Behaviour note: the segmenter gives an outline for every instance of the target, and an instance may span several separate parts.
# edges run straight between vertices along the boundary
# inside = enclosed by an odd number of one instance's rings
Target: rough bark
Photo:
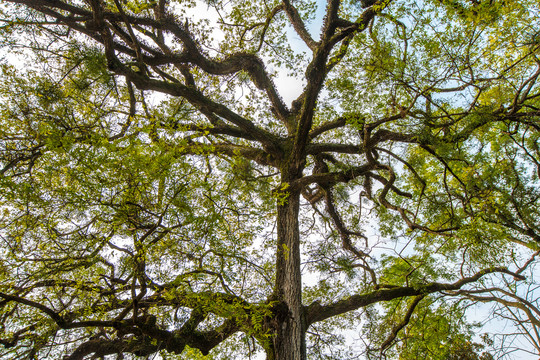
[[[300,261],[300,241],[298,216],[299,212],[299,191],[286,193],[286,200],[278,199],[277,228],[277,251],[276,284],[276,300],[282,304],[282,314],[278,314],[276,324],[276,331],[273,346],[274,354],[269,354],[268,358],[273,360],[298,359],[306,359],[305,324],[303,311]]]
[[[520,113],[523,101],[517,97],[511,109],[502,107],[472,126],[466,126],[457,133],[430,140],[414,134],[417,125],[402,131],[405,120],[445,130],[457,123],[453,114],[447,114],[451,122],[443,123],[438,117],[429,125],[430,111],[417,110],[417,100],[425,97],[426,105],[435,104],[423,89],[409,106],[388,103],[392,111],[371,122],[362,114],[349,114],[319,124],[314,118],[317,114],[317,101],[329,73],[344,57],[354,35],[367,29],[373,18],[392,1],[362,1],[363,9],[355,22],[339,18],[341,0],[329,0],[320,39],[313,39],[292,0],[284,0],[269,14],[264,27],[279,11],[284,11],[297,34],[311,50],[313,58],[305,70],[306,82],[303,92],[289,108],[281,98],[260,55],[242,51],[215,58],[205,52],[188,23],[167,15],[165,9],[166,0],[160,0],[155,18],[124,12],[122,3],[115,0],[116,7],[105,7],[101,0],[89,0],[80,3],[57,0],[7,0],[35,10],[50,17],[44,25],[63,25],[101,44],[107,59],[108,72],[125,80],[130,92],[130,118],[136,114],[134,88],[166,94],[188,101],[207,122],[187,120],[173,129],[198,135],[174,152],[175,156],[192,155],[213,155],[247,159],[281,171],[281,186],[276,190],[277,230],[275,287],[271,298],[272,315],[265,315],[264,329],[270,329],[273,342],[267,343],[267,331],[260,335],[269,360],[306,360],[306,330],[313,324],[373,304],[400,298],[417,297],[404,320],[392,332],[394,338],[408,321],[417,303],[423,296],[435,293],[461,294],[476,301],[499,301],[495,298],[482,297],[459,289],[491,273],[507,274],[521,280],[522,276],[503,267],[489,268],[453,283],[429,283],[413,286],[398,286],[377,282],[375,272],[367,265],[359,266],[373,274],[373,287],[332,303],[302,306],[302,294],[299,217],[300,194],[314,185],[321,189],[318,199],[326,197],[328,214],[341,234],[344,248],[361,259],[367,256],[352,245],[348,235],[363,236],[360,232],[353,233],[344,224],[331,197],[332,186],[364,177],[364,194],[372,200],[372,181],[377,181],[381,189],[377,204],[399,214],[410,228],[435,234],[451,232],[452,228],[434,230],[416,223],[416,216],[391,202],[386,195],[392,192],[406,199],[413,196],[397,188],[396,171],[377,155],[384,152],[407,166],[420,182],[425,183],[411,165],[383,145],[384,143],[415,144],[444,164],[444,170],[453,171],[436,150],[437,143],[454,143],[467,140],[477,129],[493,121],[512,120],[539,130],[529,119],[540,114],[536,107]],[[48,316],[60,330],[104,328],[111,333],[119,334],[118,338],[107,339],[92,337],[77,347],[68,359],[79,359],[125,353],[149,355],[162,350],[180,354],[186,346],[199,349],[204,355],[237,331],[253,335],[254,306],[268,306],[220,293],[177,293],[173,297],[165,291],[177,287],[175,281],[154,287],[154,293],[146,293],[145,269],[141,267],[136,273],[142,291],[130,301],[123,294],[128,280],[110,278],[123,286],[110,286],[113,290],[92,288],[87,290],[103,297],[121,294],[105,311],[122,314],[111,319],[78,321],[76,312],[66,314],[47,303],[40,303],[27,294],[39,287],[53,286],[82,289],[79,284],[33,284],[26,293],[22,287],[10,294],[0,292],[0,300],[32,308]],[[269,127],[220,101],[197,84],[195,69],[212,77],[225,79],[229,76],[245,72],[255,87],[265,95],[274,118],[284,124],[287,134],[271,131]],[[140,312],[155,309],[159,306],[189,309],[192,315],[178,330],[171,330],[153,320],[151,324],[141,319]],[[43,142],[7,162],[0,172],[0,176],[28,161],[28,169],[48,149]],[[220,301],[228,305],[236,305],[243,317],[214,309],[202,312],[196,301],[201,298]],[[501,214],[496,222],[535,240],[539,239],[531,225],[518,226],[512,217]],[[196,328],[209,313],[225,319],[215,329],[202,332]],[[16,333],[9,339],[0,341],[5,347],[12,346],[37,326],[33,325]],[[344,131],[358,132],[358,138],[352,136],[337,140],[326,133],[356,123]],[[326,169],[302,175],[308,155],[311,161],[324,163]],[[476,82],[450,89],[431,88],[437,92],[451,92],[477,86]],[[540,73],[539,69],[522,87],[529,92]],[[108,138],[115,141],[125,135],[131,121],[129,117],[120,133]],[[137,242],[142,242],[161,225],[161,216],[158,223],[144,229],[151,229]],[[342,155],[357,155],[358,161],[341,164]],[[179,44],[173,51],[164,40],[165,33]],[[212,147],[196,138],[213,134]],[[181,71],[177,78],[167,72],[167,66]],[[141,71],[134,71],[129,58],[137,61]],[[137,37],[132,29],[138,29],[143,36]],[[452,173],[466,190],[466,185]],[[330,169],[324,161],[334,164]],[[513,206],[519,213],[519,203]],[[390,344],[392,337],[381,346]],[[131,320],[126,316],[133,310]]]

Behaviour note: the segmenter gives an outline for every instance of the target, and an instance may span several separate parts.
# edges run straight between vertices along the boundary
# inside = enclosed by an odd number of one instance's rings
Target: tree
[[[533,1],[339,1],[277,1],[8,0],[1,6],[3,45],[10,53],[2,62],[1,147],[1,221],[0,306],[3,358],[122,358],[160,354],[164,358],[213,354],[216,358],[245,357],[253,351],[264,351],[267,359],[346,358],[362,355],[408,357],[440,350],[434,358],[470,356],[481,347],[473,342],[470,324],[443,314],[460,315],[475,302],[493,302],[528,316],[512,316],[536,332],[538,307],[520,293],[523,286],[535,287],[534,266],[540,247],[539,185],[540,165],[538,4]],[[344,330],[359,326],[361,317],[367,322],[366,347],[353,354],[338,351]],[[302,86],[301,94],[290,104],[281,97],[275,75],[286,72]],[[437,326],[458,331],[453,344],[434,346],[441,338],[427,339],[422,332]],[[321,30],[312,31],[309,24],[324,10]],[[13,58],[29,60],[24,67],[16,67]]]

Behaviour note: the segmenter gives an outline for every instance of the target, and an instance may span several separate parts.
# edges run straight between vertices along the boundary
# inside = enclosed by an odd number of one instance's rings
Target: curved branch
[[[186,346],[193,348],[199,349],[203,355],[207,355],[211,350],[239,330],[234,320],[228,320],[221,324],[217,329],[203,332],[197,331],[194,329],[205,318],[193,313],[190,318],[181,329],[174,331],[169,331],[160,329],[152,323],[156,319],[152,317],[146,317],[147,323],[136,323],[137,327],[133,326],[122,329],[125,334],[132,333],[136,333],[136,335],[125,338],[115,339],[92,339],[85,342],[78,346],[76,350],[68,356],[64,356],[64,360],[83,360],[87,355],[94,354],[93,358],[103,357],[107,355],[114,354],[132,353],[137,356],[147,356],[155,353],[161,350],[165,350],[171,353],[180,354]]]
[[[346,125],[346,118],[344,117],[339,117],[338,119],[325,123],[309,132],[309,137],[312,139],[330,130],[342,127]]]
[[[173,150],[177,155],[184,154],[198,155],[205,154],[212,154],[225,155],[231,157],[236,157],[241,156],[247,159],[252,160],[262,165],[278,167],[277,160],[262,150],[246,146],[236,145],[228,143],[207,144],[191,142],[186,146],[182,146],[178,149]]]
[[[360,176],[367,174],[371,170],[375,168],[372,164],[368,164],[360,166],[351,168],[350,169],[338,172],[332,172],[317,174],[312,175],[303,177],[292,182],[290,185],[292,189],[301,189],[310,184],[315,183],[322,185],[338,183],[339,182],[347,182],[352,180]]]
[[[206,109],[214,113],[237,126],[244,131],[250,134],[265,147],[268,151],[277,156],[280,156],[281,152],[278,145],[279,141],[278,137],[256,126],[249,120],[241,116],[222,104],[215,102],[208,98],[200,92],[192,88],[179,83],[172,83],[149,78],[136,73],[122,64],[117,64],[114,70],[118,74],[124,76],[142,90],[152,90],[167,94],[184,98],[196,107]]]
[[[377,288],[378,286],[376,273],[369,265],[365,259],[370,256],[363,251],[356,248],[351,241],[351,235],[363,238],[367,240],[366,236],[359,232],[352,231],[347,229],[333,203],[331,188],[325,188],[325,195],[327,210],[335,225],[339,233],[342,240],[342,245],[343,249],[350,252],[363,262],[358,265],[370,275],[373,285]]]
[[[493,273],[502,273],[523,278],[523,277],[514,273],[503,267],[493,267],[482,270],[471,276],[463,278],[453,283],[439,283],[435,282],[422,285],[415,286],[397,287],[389,289],[380,289],[364,294],[351,296],[347,298],[328,305],[321,305],[317,302],[313,303],[306,308],[306,319],[308,326],[316,322],[322,321],[331,317],[361,308],[377,302],[386,301],[398,298],[423,295],[444,291],[453,290],[458,290],[466,285],[477,281],[484,276]]]
[[[393,327],[391,333],[387,339],[383,343],[381,346],[381,353],[383,353],[392,343],[396,337],[399,332],[408,324],[413,313],[417,306],[420,302],[426,295],[419,295],[413,299],[413,301],[410,305],[408,310],[401,322],[397,326]]]
[[[98,358],[113,354],[130,353],[134,353],[139,356],[144,356],[149,355],[157,351],[157,345],[153,345],[142,339],[129,338],[125,340],[121,339],[95,339],[87,341],[78,346],[76,350],[68,356],[64,356],[63,360],[83,360],[87,355],[94,354],[93,358]]]
[[[0,292],[0,297],[8,301],[12,301],[21,304],[37,309],[44,313],[52,319],[58,326],[63,327],[66,325],[66,320],[62,317],[54,310],[44,305],[34,301],[18,296],[14,295],[10,295],[5,293]]]
[[[297,10],[290,2],[289,0],[283,0],[284,9],[296,32],[308,47],[314,52],[317,48],[319,43],[313,40],[313,39],[307,30],[306,27]]]
[[[256,140],[253,135],[237,127],[225,125],[223,122],[219,123],[218,121],[217,125],[200,125],[189,123],[178,123],[170,129],[176,130],[180,129],[190,131],[215,135],[228,135],[234,137],[252,141]]]
[[[242,53],[236,53],[221,61],[214,60],[205,56],[185,25],[180,24],[173,18],[169,17],[157,19],[136,16],[124,13],[114,13],[102,10],[98,4],[94,4],[92,11],[66,4],[60,1],[7,0],[11,2],[22,4],[52,17],[61,23],[92,38],[110,48],[108,60],[111,61],[111,51],[115,50],[142,61],[145,65],[154,66],[169,64],[185,64],[190,63],[196,65],[207,73],[214,75],[227,75],[236,73],[242,70],[247,72],[256,86],[261,90],[265,91],[278,118],[288,126],[289,111],[278,92],[261,59],[254,54]],[[145,46],[146,53],[138,53],[137,49],[114,42],[111,37],[106,35],[103,28],[108,26],[105,21],[113,23],[124,23],[128,28],[129,38],[131,26],[149,26],[161,33],[166,31],[177,37],[184,46],[184,50],[181,54],[164,53],[156,49]],[[83,26],[81,22],[94,18],[94,24],[90,27]],[[55,9],[67,11],[72,15],[66,16],[53,10]],[[72,16],[76,14],[82,17],[76,19]],[[136,45],[142,43],[134,39]]]
[[[76,322],[69,322],[53,310],[39,303],[18,296],[0,293],[0,297],[6,300],[29,306],[41,311],[47,315],[62,329],[68,329],[94,327],[107,327],[116,329],[121,334],[134,334],[130,341],[123,339],[110,340],[106,339],[92,339],[83,343],[69,356],[64,359],[82,359],[87,355],[94,353],[96,357],[112,354],[128,352],[139,356],[148,355],[156,352],[161,348],[173,353],[181,353],[186,345],[198,349],[205,355],[213,348],[240,329],[235,319],[227,319],[216,329],[204,332],[195,331],[196,326],[205,319],[206,315],[200,313],[193,298],[189,296],[183,300],[181,305],[195,304],[196,308],[192,311],[190,319],[178,330],[170,331],[159,328],[155,323],[155,317],[148,315],[121,321],[91,320]],[[228,294],[215,293],[206,295],[214,297],[231,304],[245,303],[241,298]],[[148,300],[143,300],[140,305],[147,305]],[[156,299],[149,301],[155,305]],[[152,339],[158,340],[158,346]]]

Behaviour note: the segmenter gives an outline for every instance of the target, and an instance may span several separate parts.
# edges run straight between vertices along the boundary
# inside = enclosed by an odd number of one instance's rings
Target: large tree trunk
[[[274,340],[274,354],[269,354],[269,358],[274,360],[306,360],[305,327],[304,317],[302,309],[300,258],[299,213],[300,192],[293,192],[288,194],[287,198],[278,200],[277,225],[277,245],[276,294],[277,300],[281,302],[283,311],[281,316],[278,316],[276,334]]]

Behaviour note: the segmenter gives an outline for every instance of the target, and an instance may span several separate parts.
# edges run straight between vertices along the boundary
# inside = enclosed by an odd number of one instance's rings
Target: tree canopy
[[[540,251],[540,85],[540,9],[537,1],[473,0],[326,0],[267,0],[258,2],[239,0],[5,0],[0,6],[1,58],[0,111],[0,359],[90,358],[247,359],[263,353],[267,360],[380,358],[399,359],[494,359],[522,348],[540,355],[537,255]],[[515,327],[505,333],[475,338],[476,324],[466,316],[468,307],[486,302],[496,318],[510,321]]]

